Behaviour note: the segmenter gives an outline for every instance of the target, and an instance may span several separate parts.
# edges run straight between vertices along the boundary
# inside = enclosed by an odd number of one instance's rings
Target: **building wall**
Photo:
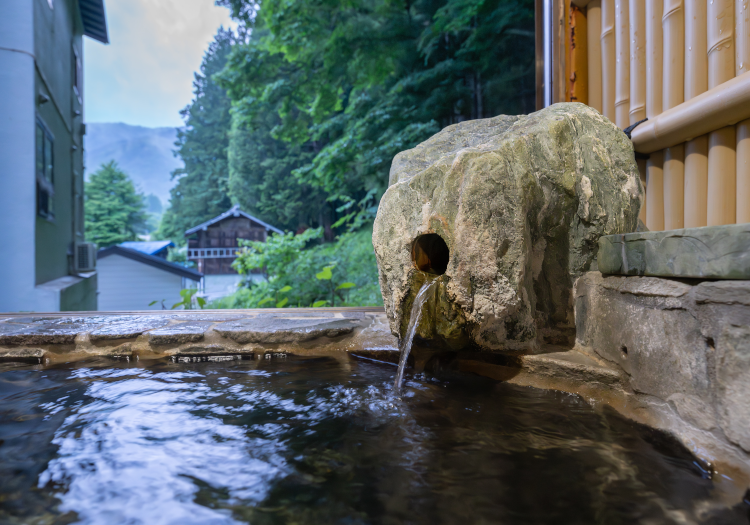
[[[35,245],[34,241],[36,213],[35,209],[34,146],[35,142],[34,28],[33,3],[29,1],[2,1],[0,5],[0,223],[0,244],[7,254],[0,259],[0,273],[3,277],[3,292],[0,296],[0,311],[35,310]]]
[[[97,260],[98,286],[99,290],[98,301],[98,310],[103,311],[132,310],[160,310],[162,299],[167,308],[180,301],[180,291],[182,287],[182,277],[178,275],[117,255],[112,255]],[[156,305],[148,306],[151,301],[158,301]]]
[[[90,293],[68,293],[61,289],[57,296],[72,298],[53,305],[50,301],[49,287],[55,288],[70,272],[69,251],[77,230],[82,241],[82,224],[74,222],[81,214],[83,186],[82,175],[82,104],[74,90],[74,48],[78,51],[82,64],[82,26],[76,0],[54,0],[52,9],[46,0],[0,1],[0,226],[0,242],[7,255],[0,260],[0,269],[5,285],[0,301],[0,311],[42,311],[68,309],[79,310],[92,303]],[[36,118],[41,119],[54,137],[55,219],[37,217],[36,162]],[[40,104],[40,93],[50,99]],[[57,283],[40,289],[36,286],[53,282]],[[83,303],[73,304],[79,295]]]
[[[51,100],[43,104],[36,103],[36,112],[55,136],[55,194],[54,198],[55,216],[52,220],[37,216],[35,241],[36,251],[36,284],[40,284],[68,274],[70,270],[69,249],[75,240],[76,220],[76,207],[82,193],[82,154],[83,150],[82,129],[82,94],[74,91],[75,49],[82,64],[82,29],[76,0],[55,0],[51,10],[47,0],[33,0],[35,25],[34,35],[36,60],[35,83],[37,92],[46,94]]]

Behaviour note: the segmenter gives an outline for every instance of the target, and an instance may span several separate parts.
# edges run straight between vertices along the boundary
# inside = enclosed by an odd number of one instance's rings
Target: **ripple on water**
[[[0,522],[159,523],[457,523],[746,523],[745,507],[726,508],[712,499],[713,481],[704,478],[685,450],[659,448],[637,427],[609,413],[597,412],[576,396],[497,383],[479,378],[442,380],[419,375],[407,379],[402,397],[392,395],[395,367],[366,361],[291,357],[285,360],[255,360],[220,363],[125,363],[100,360],[66,366],[3,366],[0,376]]]

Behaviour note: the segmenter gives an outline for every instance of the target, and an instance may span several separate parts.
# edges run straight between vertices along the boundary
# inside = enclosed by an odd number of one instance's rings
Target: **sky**
[[[192,84],[195,72],[199,70],[203,54],[220,26],[236,28],[230,20],[228,8],[214,6],[214,0],[105,0],[105,6],[110,44],[104,45],[89,38],[84,37],[84,114],[86,122],[117,122],[150,127],[176,127],[184,124],[178,112],[192,100]]]

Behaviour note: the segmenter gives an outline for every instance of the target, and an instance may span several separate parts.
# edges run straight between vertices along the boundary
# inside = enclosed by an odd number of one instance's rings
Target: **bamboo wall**
[[[750,74],[732,81],[750,71],[750,0],[551,0],[554,8],[553,75],[556,81],[552,101],[579,101],[595,108],[623,129],[647,118],[633,133],[633,143],[647,196],[640,216],[649,230],[657,230],[750,222],[750,105],[743,102],[750,93]]]

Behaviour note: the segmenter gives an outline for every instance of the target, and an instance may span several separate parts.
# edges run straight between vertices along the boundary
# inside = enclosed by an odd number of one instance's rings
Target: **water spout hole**
[[[447,268],[450,257],[450,252],[446,243],[438,234],[431,233],[419,236],[415,240],[412,247],[412,259],[416,267],[420,270],[427,273],[438,275],[443,275]]]

